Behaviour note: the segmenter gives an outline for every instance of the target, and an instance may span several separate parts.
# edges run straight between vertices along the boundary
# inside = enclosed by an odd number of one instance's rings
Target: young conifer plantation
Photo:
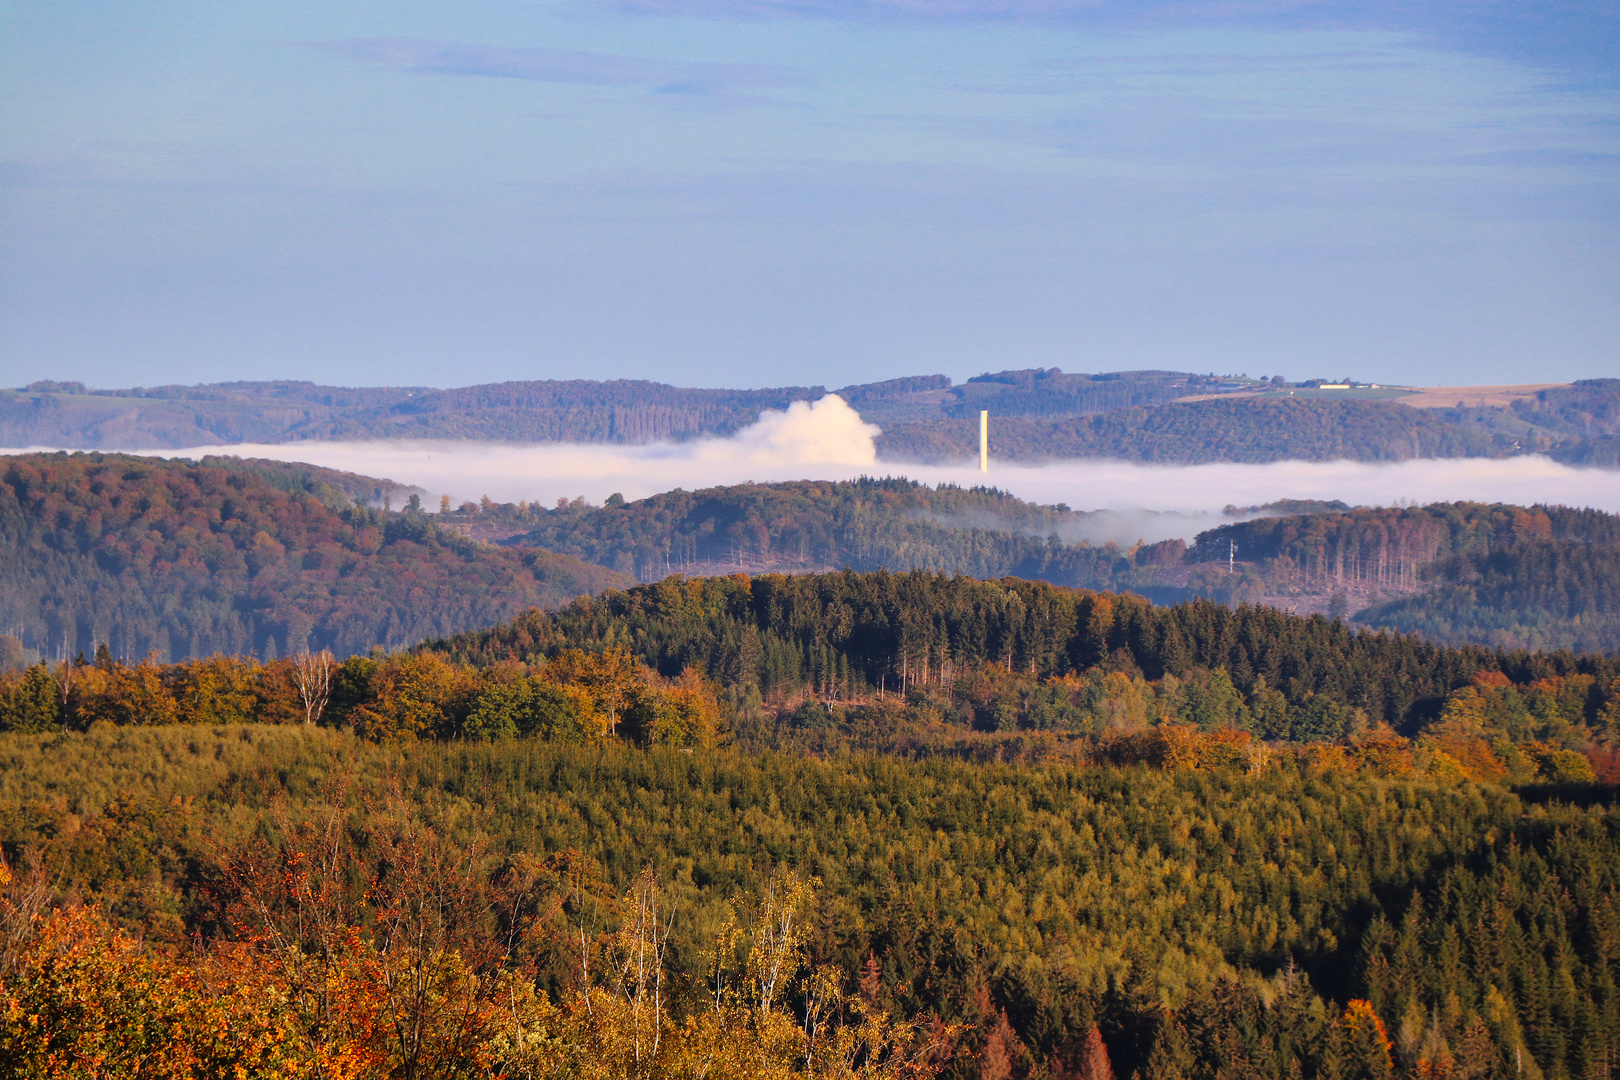
[[[548,1077],[1365,1078],[1611,1078],[1620,1064],[1620,661],[1602,656],[1454,648],[1261,608],[1198,602],[1176,606],[1013,579],[846,573],[664,580],[391,653],[126,661],[108,653],[27,667],[0,682],[0,1073],[18,1076]]]

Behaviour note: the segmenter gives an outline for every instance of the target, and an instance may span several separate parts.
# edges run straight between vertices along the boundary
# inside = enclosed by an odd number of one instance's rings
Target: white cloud
[[[454,441],[312,442],[195,447],[146,455],[195,458],[216,453],[304,462],[389,479],[425,489],[430,507],[445,493],[458,502],[487,495],[499,502],[532,501],[545,505],[579,496],[598,504],[615,491],[632,500],[672,489],[799,479],[849,479],[861,475],[903,475],[927,483],[990,484],[1037,503],[1065,503],[1077,510],[1109,509],[1117,513],[1088,521],[1077,533],[1096,541],[1187,537],[1223,522],[1222,507],[1258,505],[1280,499],[1339,499],[1357,506],[1465,500],[1567,504],[1620,513],[1620,470],[1571,468],[1543,457],[1419,460],[1396,463],[1300,462],[1166,466],[1087,460],[1032,466],[995,464],[987,475],[971,464],[936,466],[879,462],[873,440],[878,432],[835,394],[813,403],[796,402],[785,411],[769,411],[734,437],[637,446],[602,444],[519,445]]]
[[[389,479],[425,489],[434,504],[442,493],[458,501],[488,495],[499,503],[526,500],[546,503],[582,495],[594,503],[617,491],[634,500],[678,487],[692,488],[755,481],[851,477],[878,469],[874,440],[880,429],[867,423],[836,394],[811,402],[794,402],[784,411],[766,410],[755,423],[731,437],[645,445],[587,444],[523,444],[450,441],[297,442],[280,444],[236,444],[134,452],[157,457],[200,458],[211,453],[302,462]]]

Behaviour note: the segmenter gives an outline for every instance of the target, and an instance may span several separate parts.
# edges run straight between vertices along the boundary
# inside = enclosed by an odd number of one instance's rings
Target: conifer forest
[[[1604,1077],[1619,1057],[1620,865],[1620,662],[1600,655],[1454,647],[1261,607],[1195,601],[1162,608],[1135,596],[936,573],[849,572],[666,579],[394,651],[125,660],[108,651],[23,667],[0,685],[0,833],[5,848],[2,1052],[10,1075],[315,1076]]]

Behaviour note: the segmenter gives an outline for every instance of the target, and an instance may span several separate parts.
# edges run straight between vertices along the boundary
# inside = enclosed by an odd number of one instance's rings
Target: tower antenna
[[[988,473],[988,418],[989,414],[987,410],[980,410],[979,442],[979,471]]]

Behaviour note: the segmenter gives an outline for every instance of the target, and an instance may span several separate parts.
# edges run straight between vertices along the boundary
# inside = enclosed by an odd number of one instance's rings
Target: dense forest
[[[1285,504],[1229,512],[1276,515],[1205,530],[1190,550],[1179,540],[1124,546],[1087,539],[1121,527],[1112,515],[1029,504],[992,488],[929,487],[898,478],[740,485],[593,506],[472,503],[427,514],[396,484],[309,467],[221,458],[194,464],[102,455],[25,455],[9,458],[0,479],[0,555],[8,577],[0,596],[0,670],[109,645],[117,657],[175,659],[221,651],[271,657],[307,647],[349,654],[486,625],[532,606],[554,607],[580,594],[679,572],[690,575],[882,569],[1038,580],[1064,586],[1134,592],[1164,604],[1203,595],[1228,604],[1263,603],[1409,631],[1443,643],[1620,652],[1620,524],[1601,512],[1459,503],[1418,508],[1360,509]],[[405,496],[398,510],[351,502]]]
[[[0,1061],[14,1075],[600,1076],[1070,1078],[1604,1077],[1620,1056],[1620,880],[1620,661],[1446,648],[1263,610],[1199,603],[1159,609],[1128,597],[939,575],[844,574],[664,581],[392,655],[126,664],[111,657],[33,668],[0,683]]]
[[[530,611],[511,623],[434,642],[414,651],[349,656],[303,653],[268,661],[212,657],[171,664],[121,661],[103,646],[95,658],[36,665],[0,679],[0,729],[82,731],[99,724],[327,721],[375,738],[490,738],[518,734],[623,735],[636,741],[691,746],[713,744],[723,731],[749,745],[849,741],[870,749],[971,746],[973,733],[1042,733],[1094,741],[1142,735],[1163,724],[1185,725],[1188,735],[1225,731],[1282,743],[1332,743],[1377,734],[1387,750],[1426,738],[1486,740],[1451,754],[1475,780],[1591,772],[1607,759],[1575,760],[1606,740],[1620,715],[1620,660],[1599,656],[1438,647],[1412,637],[1349,630],[1340,622],[1200,601],[1165,608],[1132,596],[1065,589],[1013,579],[989,583],[935,574],[841,574],[690,579],[680,577],[578,600],[557,613]],[[1143,753],[1168,752],[1150,739]]]
[[[1385,725],[1406,737],[1440,716],[1450,696],[1484,677],[1526,686],[1544,679],[1577,679],[1586,723],[1597,724],[1620,660],[1589,654],[1506,652],[1476,647],[1442,647],[1411,636],[1351,630],[1343,622],[1244,605],[1234,609],[1205,599],[1161,608],[1138,597],[1067,589],[1016,579],[991,582],[922,573],[844,573],[691,579],[678,576],[625,591],[610,590],[552,613],[530,612],[507,625],[461,635],[429,646],[458,661],[485,664],[575,648],[591,652],[620,647],[669,677],[691,668],[710,673],[740,701],[796,695],[808,686],[826,701],[863,699],[873,691],[943,686],[956,693],[967,678],[978,696],[970,727],[1093,729],[1098,717],[1043,706],[1037,690],[1049,679],[1081,673],[1093,681],[1111,675],[1152,684],[1171,676],[1170,692],[1190,694],[1186,708],[1143,704],[1143,715],[1197,716],[1200,727],[1253,723],[1270,738],[1308,730],[1338,738],[1359,724]]]
[[[1285,600],[1291,595],[1336,595],[1360,624],[1418,632],[1437,641],[1477,642],[1505,647],[1620,651],[1620,518],[1593,510],[1460,503],[1402,508],[1362,508],[1342,512],[1255,520],[1223,526],[1199,535],[1188,560],[1223,563],[1234,545],[1245,561],[1254,563],[1270,598]]]
[[[1620,652],[1620,518],[1596,511],[1464,503],[1398,508],[1351,508],[1344,504],[1280,503],[1227,510],[1230,515],[1265,515],[1201,532],[1190,550],[1179,540],[1125,546],[1087,539],[1119,529],[1111,515],[1029,504],[991,488],[926,487],[905,479],[863,479],[851,482],[791,482],[672,492],[633,502],[611,499],[601,508],[578,501],[554,508],[468,505],[443,520],[513,544],[539,545],[652,580],[669,573],[788,572],[834,568],[942,571],[984,578],[1021,577],[1078,587],[1135,591],[1163,603],[1200,596],[1354,617],[1364,624],[1419,632],[1436,641],[1524,648]]]
[[[95,454],[16,455],[0,461],[0,625],[13,653],[19,648],[47,656],[92,653],[104,643],[118,656],[135,658],[154,650],[160,658],[251,652],[267,657],[308,648],[355,652],[485,625],[534,606],[549,606],[629,579],[577,559],[540,551],[498,549],[438,528],[431,517],[411,508],[397,514],[347,502],[348,489],[387,491],[368,480],[297,466],[219,459],[198,463]]]
[[[761,411],[824,395],[822,387],[794,387],[760,390],[713,390],[680,388],[652,382],[570,380],[501,383],[445,390],[424,387],[343,389],[304,382],[238,383],[102,391],[75,383],[39,382],[19,391],[0,393],[0,445],[93,448],[177,448],[239,442],[282,442],[312,439],[428,438],[641,443],[688,438],[698,434],[728,434],[754,422]]]
[[[390,506],[396,502],[403,506],[412,494],[421,494],[419,489],[393,481],[308,464],[208,454],[197,461],[202,466],[225,469],[237,475],[251,477],[292,495],[313,497],[334,510],[342,510],[354,503]]]
[[[728,572],[735,569],[797,571],[834,568],[910,570],[923,569],[988,578],[1019,576],[1084,587],[1149,586],[1155,560],[1180,559],[1183,543],[1122,551],[1116,544],[1091,545],[1082,539],[1088,529],[1104,530],[1107,514],[1087,515],[1065,507],[1030,504],[997,489],[946,484],[933,488],[902,478],[862,478],[852,482],[809,481],[738,485],[690,492],[678,490],[632,502],[611,498],[600,508],[577,502],[552,509],[497,507],[449,515],[448,522],[506,521],[515,529],[502,543],[542,547],[655,580],[672,572]]]
[[[1077,375],[1051,368],[986,373],[959,384],[939,374],[844,387],[837,391],[868,420],[887,429],[879,445],[886,461],[925,461],[972,456],[978,410],[987,408],[996,419],[996,453],[1009,461],[1092,455],[1146,461],[1388,460],[1543,452],[1577,465],[1620,464],[1620,379],[1585,380],[1500,407],[1405,408],[1397,391],[1374,391],[1386,400],[1336,399],[1280,381],[1159,370]],[[0,445],[96,448],[175,448],[236,442],[284,442],[305,439],[427,438],[638,443],[732,433],[754,422],[761,411],[825,395],[823,386],[753,390],[692,389],[644,381],[517,381],[460,388],[337,388],[301,382],[237,383],[95,391],[76,383],[43,381],[0,393]]]
[[[1337,460],[1385,461],[1417,458],[1491,456],[1501,452],[1486,434],[1449,423],[1430,412],[1388,402],[1252,396],[1123,408],[1097,414],[1045,420],[1028,416],[994,417],[992,429],[993,454],[1002,461],[1041,461],[1086,457],[1178,464],[1224,461],[1260,463],[1284,460]],[[907,422],[887,427],[877,441],[880,459],[887,461],[961,460],[977,455],[977,413],[970,419]]]

